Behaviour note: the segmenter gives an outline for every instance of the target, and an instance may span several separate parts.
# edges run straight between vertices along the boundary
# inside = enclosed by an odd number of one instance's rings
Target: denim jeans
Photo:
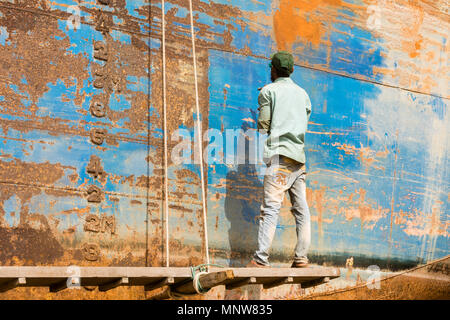
[[[294,262],[308,261],[306,256],[310,245],[311,232],[310,221],[310,214],[306,199],[305,169],[304,165],[287,158],[281,156],[275,157],[278,161],[271,161],[268,166],[264,180],[264,198],[259,219],[258,242],[258,248],[254,255],[254,260],[263,265],[269,265],[269,252],[276,229],[279,214],[283,199],[286,191],[288,190],[292,206],[291,211],[295,217],[297,241],[294,258]]]

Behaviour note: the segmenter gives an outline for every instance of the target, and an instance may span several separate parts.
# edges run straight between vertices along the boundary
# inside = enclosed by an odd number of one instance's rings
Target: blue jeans
[[[258,244],[258,248],[254,255],[254,260],[263,265],[269,265],[269,252],[276,229],[279,214],[283,199],[286,191],[288,190],[292,206],[291,211],[295,218],[296,225],[297,241],[294,258],[294,262],[299,262],[308,261],[306,256],[310,245],[311,239],[310,214],[306,199],[305,168],[303,164],[294,161],[286,157],[280,156],[278,161],[272,161],[268,166],[266,174],[264,178],[264,198],[259,219]]]

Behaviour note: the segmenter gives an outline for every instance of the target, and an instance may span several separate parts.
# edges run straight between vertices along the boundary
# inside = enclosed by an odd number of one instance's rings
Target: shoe
[[[269,268],[270,266],[265,265],[261,264],[254,260],[252,260],[245,266],[248,268]]]
[[[291,268],[301,268],[308,267],[309,263],[308,264],[308,260],[300,260],[302,261],[295,262],[295,261],[292,263]]]

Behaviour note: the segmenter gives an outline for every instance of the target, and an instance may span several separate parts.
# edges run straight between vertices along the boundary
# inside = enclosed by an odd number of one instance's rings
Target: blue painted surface
[[[370,101],[382,101],[375,107],[387,111],[393,108],[386,103],[404,103],[398,99],[398,89],[381,89],[379,85],[298,67],[291,77],[309,93],[313,105],[308,132],[306,137],[307,153],[308,188],[314,191],[325,188],[322,219],[332,219],[332,223],[313,222],[312,251],[319,254],[343,254],[406,260],[426,259],[431,253],[436,258],[448,255],[448,239],[444,236],[438,236],[434,248],[422,237],[405,234],[406,226],[394,224],[390,231],[391,207],[394,200],[394,212],[410,212],[416,208],[431,209],[422,203],[430,199],[420,196],[411,201],[406,198],[410,192],[420,192],[424,188],[423,184],[433,183],[434,178],[426,176],[427,167],[431,165],[426,151],[430,149],[429,141],[434,132],[423,132],[420,139],[409,139],[418,128],[412,123],[405,127],[394,128],[387,125],[381,131],[373,132]],[[257,230],[256,218],[259,214],[260,197],[255,198],[254,193],[262,193],[263,177],[259,168],[248,164],[229,167],[225,165],[216,164],[209,167],[209,193],[223,196],[218,202],[212,196],[209,202],[210,225],[214,226],[214,219],[218,216],[219,222],[211,241],[219,248],[234,248],[245,252],[254,238],[250,233]],[[269,73],[265,59],[257,59],[211,50],[210,55],[210,113],[209,128],[242,128],[247,125],[246,118],[253,118],[257,112],[257,88],[268,79]],[[445,104],[441,99],[410,93],[400,93],[412,98],[404,107],[422,112],[409,116],[430,123],[443,120],[441,114],[431,111]],[[350,220],[337,210],[350,205],[344,200],[352,193],[360,197],[363,191],[365,199],[360,203],[380,210],[380,217],[363,226],[359,216]],[[292,217],[282,216],[274,242],[274,249],[288,254],[294,244],[295,234]],[[350,149],[340,150],[335,146],[353,146],[358,149],[368,148],[377,167],[370,167],[356,154],[347,154]],[[309,199],[313,217],[319,217],[318,207],[313,198]],[[437,183],[447,188],[448,172],[443,172]],[[404,177],[408,172],[421,175],[424,179],[409,179]],[[437,194],[438,201],[446,203],[446,191]],[[447,213],[443,207],[441,221],[448,221]],[[232,240],[222,236],[227,231],[236,239]],[[242,188],[234,193],[228,184]],[[387,154],[378,158],[375,154],[386,150]],[[394,101],[385,101],[384,95],[393,97]],[[403,138],[395,136],[395,129],[399,130]],[[330,204],[329,200],[335,200],[336,209]],[[227,85],[226,100],[223,89]],[[392,113],[391,117],[403,117]],[[362,214],[362,208],[356,208]],[[380,118],[373,121],[384,121]]]
[[[49,164],[62,171],[61,177],[49,185],[23,177],[11,183],[38,184],[40,189],[26,196],[18,191],[4,199],[2,206],[4,223],[7,228],[17,228],[20,211],[25,208],[32,215],[43,215],[50,221],[59,221],[55,228],[57,238],[71,250],[88,241],[101,241],[118,256],[125,254],[122,245],[128,241],[142,245],[149,239],[162,239],[162,155],[161,56],[159,4],[151,4],[152,20],[149,25],[146,1],[127,1],[120,12],[92,3],[83,4],[81,14],[90,24],[82,23],[79,29],[69,31],[66,20],[57,19],[54,39],[62,45],[53,52],[84,60],[85,76],[42,83],[45,89],[39,97],[33,96],[32,66],[25,64],[17,80],[1,83],[7,95],[0,95],[0,119],[2,123],[0,154],[2,163],[21,162],[39,167]],[[393,68],[387,58],[398,53],[390,51],[387,39],[350,21],[362,18],[347,8],[337,9],[342,21],[328,26],[324,39],[318,46],[299,40],[291,45],[298,64],[292,78],[309,93],[313,106],[307,137],[308,198],[313,216],[312,254],[325,256],[361,256],[408,261],[430,260],[448,255],[448,180],[448,99],[397,87],[374,68]],[[218,160],[236,153],[226,146],[221,148],[219,133],[229,129],[240,129],[250,134],[256,127],[258,89],[269,82],[268,56],[278,48],[271,19],[276,9],[271,1],[201,0],[207,11],[194,11],[199,67],[203,129],[214,129],[207,172],[208,223],[210,248],[222,253],[212,259],[224,259],[232,265],[239,265],[256,245],[257,219],[262,197],[263,164],[220,164]],[[167,1],[166,11],[175,21],[168,21],[168,69],[171,76],[168,89],[170,129],[186,129],[185,134],[194,137],[193,79],[188,7]],[[196,163],[169,166],[170,218],[171,238],[200,254],[203,229],[201,218],[200,168]],[[110,31],[110,40],[119,53],[117,70],[122,71],[129,67],[133,74],[125,74],[123,92],[114,91],[109,96],[109,109],[116,117],[95,118],[88,111],[93,98],[105,92],[93,87],[93,67],[106,64],[93,58],[93,42],[106,39],[93,25],[94,19],[87,10],[99,7],[112,14],[116,29]],[[294,245],[295,229],[285,201],[273,248],[281,262],[288,261]],[[87,213],[115,215],[119,227],[117,235],[88,235],[83,230],[84,218]],[[109,178],[102,181],[87,174],[86,167],[92,154],[100,158]],[[107,195],[102,205],[88,204],[83,193],[90,184],[98,185]],[[106,128],[115,141],[108,141],[99,147],[89,142],[88,131],[93,128]],[[14,51],[10,43],[19,32],[0,25],[0,52]],[[60,1],[50,3],[49,10],[64,10],[77,1]],[[76,226],[75,238],[64,236],[64,230]],[[62,68],[61,62],[56,59],[44,67]],[[45,127],[52,121],[61,125],[60,131]],[[227,6],[236,16],[213,5]],[[147,175],[153,181],[147,189],[144,182]],[[56,195],[52,190],[66,190],[65,195]],[[160,244],[154,244],[150,251],[160,251]],[[146,107],[149,114],[134,114]],[[344,1],[363,6],[363,1]],[[136,61],[129,57],[139,54],[140,59]],[[10,102],[13,93],[20,97]],[[199,152],[192,149],[186,156]],[[41,50],[36,45],[28,50]],[[22,126],[9,126],[18,121]],[[181,251],[183,260],[188,251]],[[147,227],[148,214],[152,224]],[[143,42],[140,49],[136,40]]]

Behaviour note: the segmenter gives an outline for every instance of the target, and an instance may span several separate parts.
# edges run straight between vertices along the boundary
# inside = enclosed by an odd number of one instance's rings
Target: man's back
[[[270,84],[261,89],[258,99],[260,113],[258,120],[258,128],[267,130],[269,134],[265,147],[264,154],[264,159],[267,160],[276,155],[282,155],[301,163],[305,163],[304,143],[304,139],[311,110],[311,103],[308,95],[305,90],[296,84],[288,77],[280,77]]]
[[[292,81],[290,77],[294,70],[294,60],[292,55],[284,50],[272,55],[270,65],[272,83],[262,88],[258,98],[259,108],[258,129],[265,129],[269,134],[264,150],[264,160],[268,166],[264,179],[264,197],[259,218],[258,247],[248,267],[269,267],[269,251],[275,232],[280,211],[283,201],[285,192],[289,192],[291,207],[296,223],[297,242],[292,267],[296,268],[307,267],[308,263],[307,253],[309,249],[311,238],[310,211],[306,200],[305,165],[304,140],[311,108],[310,100],[306,92]]]

